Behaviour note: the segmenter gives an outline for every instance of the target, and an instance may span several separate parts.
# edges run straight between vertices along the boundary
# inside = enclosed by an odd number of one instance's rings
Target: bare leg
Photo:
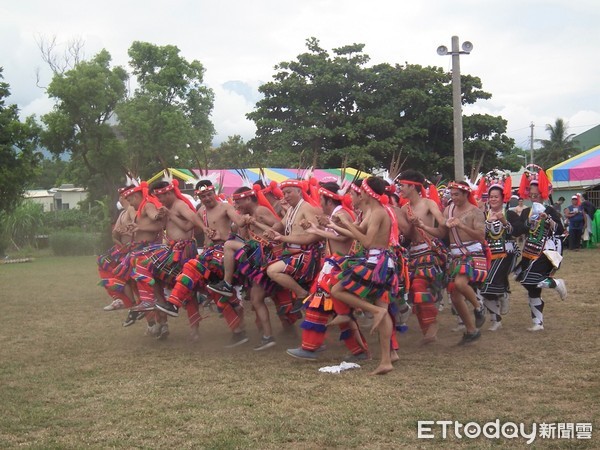
[[[270,321],[269,312],[267,307],[264,302],[265,298],[265,291],[261,286],[257,285],[253,285],[250,292],[251,302],[254,308],[261,325],[263,336],[272,336],[272,329]]]
[[[331,296],[345,303],[353,308],[359,308],[366,312],[373,314],[373,321],[370,333],[372,334],[382,322],[388,313],[387,307],[384,308],[374,305],[347,291],[338,283],[331,289]]]
[[[352,322],[352,320],[350,316],[345,314],[341,314],[336,316],[328,322],[326,326],[329,327],[329,326],[342,325],[346,323]]]
[[[428,344],[436,341],[437,339],[438,324],[437,321],[436,321],[429,326],[422,340],[422,344]]]
[[[379,337],[381,360],[379,365],[370,375],[383,375],[393,370],[392,359],[390,348],[390,342],[393,330],[392,329],[393,327],[391,318],[387,311],[387,305],[380,304],[379,308],[385,311],[385,315],[381,321],[378,329],[379,333]]]
[[[234,257],[236,252],[243,247],[244,244],[242,242],[231,240],[225,241],[224,248],[223,264],[224,268],[224,281],[228,283],[228,284],[232,284],[235,267],[235,261]]]
[[[295,281],[290,275],[283,273],[285,269],[285,262],[280,261],[269,266],[267,270],[267,275],[275,282],[285,289],[292,291],[298,299],[303,299],[310,294]]]
[[[452,303],[456,311],[462,320],[465,326],[468,333],[472,333],[476,331],[474,320],[472,316],[469,312],[468,308],[461,293],[456,289],[454,289],[451,296]]]
[[[467,277],[463,275],[458,275],[455,280],[455,287],[464,297],[467,300],[472,304],[475,309],[479,309],[480,307],[479,301],[478,301],[476,293],[468,283]]]

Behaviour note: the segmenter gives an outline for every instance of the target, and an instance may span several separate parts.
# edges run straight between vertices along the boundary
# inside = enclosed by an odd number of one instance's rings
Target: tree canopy
[[[115,190],[123,171],[123,146],[115,134],[110,121],[118,104],[125,99],[127,74],[122,67],[110,68],[111,56],[106,50],[102,50],[95,57],[88,61],[81,61],[71,69],[62,73],[55,73],[47,91],[48,95],[56,101],[53,111],[41,117],[46,127],[42,135],[42,144],[56,156],[66,152],[70,154],[71,175],[77,183],[88,188],[93,198],[100,198],[104,195]]]
[[[33,117],[28,117],[24,123],[19,120],[17,105],[7,105],[5,100],[10,94],[10,85],[3,81],[3,68],[0,67],[0,214],[9,213],[14,210],[21,200],[26,185],[34,175],[41,156],[36,150],[40,130]]]
[[[129,50],[130,64],[137,79],[138,85],[133,96],[118,106],[119,131],[127,142],[128,168],[143,177],[151,176],[161,164],[169,167],[197,165],[204,147],[210,144],[215,132],[210,116],[213,107],[214,97],[212,90],[203,85],[204,68],[200,62],[196,60],[189,62],[180,56],[178,48],[172,45],[158,46],[144,42],[134,42]]]
[[[449,175],[453,172],[452,112],[451,75],[440,68],[407,64],[401,65],[380,64],[368,67],[369,56],[363,53],[364,44],[353,44],[334,49],[332,55],[321,47],[315,37],[306,41],[308,51],[298,56],[296,61],[283,62],[276,66],[272,81],[258,88],[264,97],[247,117],[255,122],[257,127],[256,137],[249,142],[249,147],[271,165],[278,165],[292,161],[301,166],[317,165],[321,167],[337,167],[345,160],[351,165],[367,170],[387,167],[394,156],[399,154],[406,167],[417,167],[425,173],[438,172]],[[501,165],[500,159],[513,148],[514,142],[506,136],[506,121],[500,117],[485,115],[472,115],[464,118],[465,160],[471,162],[471,171],[489,170]],[[471,104],[480,99],[488,99],[492,95],[482,90],[481,79],[465,74],[461,81],[463,104]]]
[[[561,118],[557,118],[554,125],[547,124],[545,129],[549,134],[549,139],[542,139],[536,140],[542,144],[541,148],[535,151],[535,163],[546,169],[547,169],[575,155],[580,152],[574,140],[575,134],[568,134],[568,124]]]

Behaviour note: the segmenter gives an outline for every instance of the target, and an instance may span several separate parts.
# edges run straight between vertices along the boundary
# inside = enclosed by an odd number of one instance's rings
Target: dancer
[[[519,191],[519,196],[530,200],[532,205],[524,209],[521,216],[527,230],[523,251],[522,259],[515,272],[516,279],[527,289],[532,321],[532,326],[527,329],[531,332],[544,331],[544,318],[543,313],[545,304],[541,296],[543,287],[556,289],[562,301],[566,299],[567,291],[564,280],[552,276],[558,270],[562,256],[562,241],[560,237],[564,231],[563,225],[559,215],[552,206],[545,206],[541,203],[549,198],[550,190],[550,185],[544,170],[540,166],[529,164],[522,176]]]
[[[519,216],[515,211],[507,209],[504,205],[508,203],[512,194],[510,173],[494,170],[483,176],[477,192],[487,192],[487,201],[485,225],[486,238],[491,254],[491,265],[486,280],[477,291],[478,296],[483,302],[488,312],[490,319],[489,331],[498,331],[502,326],[502,316],[507,314],[509,310],[509,299],[510,289],[508,277],[513,270],[520,252],[515,238],[525,232],[525,227]]]
[[[119,215],[112,229],[112,238],[114,245],[105,253],[99,256],[97,260],[99,273],[101,280],[99,284],[104,287],[113,301],[108,305],[104,307],[104,311],[113,311],[132,307],[135,303],[131,284],[129,281],[123,286],[119,284],[116,285],[111,282],[114,278],[114,271],[123,258],[128,254],[135,245],[130,245],[133,241],[133,234],[130,230],[130,225],[134,224],[136,211],[122,194],[127,190],[127,186],[118,190],[119,194],[119,201],[117,205],[120,210]]]
[[[390,344],[393,331],[393,322],[389,310],[390,297],[397,296],[399,289],[398,275],[396,271],[396,254],[389,248],[397,245],[397,226],[394,213],[386,208],[388,197],[384,195],[386,184],[383,179],[376,177],[369,177],[361,183],[361,194],[364,198],[361,204],[368,212],[367,217],[358,227],[344,216],[339,217],[339,225],[349,231],[364,247],[366,256],[342,272],[338,277],[340,281],[331,289],[331,296],[352,308],[359,308],[373,315],[373,322],[371,333],[378,329],[380,342],[380,364],[371,374],[375,375],[384,374],[393,370]]]
[[[296,358],[307,360],[317,360],[319,352],[323,349],[328,324],[338,303],[331,298],[331,287],[337,283],[337,276],[352,260],[354,241],[351,237],[341,235],[326,226],[331,221],[343,216],[350,220],[354,220],[350,195],[340,190],[340,185],[335,182],[321,183],[319,190],[321,207],[325,215],[317,217],[319,224],[313,222],[306,231],[321,237],[326,240],[326,249],[323,266],[305,302],[306,311],[304,320],[301,325],[302,331],[302,342],[300,347],[287,350],[287,354]],[[340,338],[350,351],[350,356],[344,360],[363,360],[368,358],[367,345],[359,330],[356,319],[339,325],[342,333]]]
[[[177,317],[179,308],[185,305],[189,317],[190,312],[195,316],[195,312],[198,308],[193,296],[194,292],[205,287],[209,279],[220,279],[223,274],[223,247],[226,240],[230,235],[232,223],[239,227],[244,227],[244,222],[231,204],[219,201],[213,183],[208,178],[197,181],[196,191],[202,204],[195,218],[202,223],[205,234],[205,247],[201,254],[197,255],[184,262],[183,266],[175,281],[168,299],[157,302],[156,308],[161,311],[173,317]],[[216,296],[214,300],[233,333],[241,336],[243,332],[243,322],[241,318],[240,302],[236,299],[229,299],[223,296]],[[192,339],[197,340],[200,317],[195,320],[190,320],[191,334]]]
[[[197,255],[196,241],[193,237],[194,233],[194,227],[201,229],[207,234],[207,228],[197,215],[194,207],[188,199],[182,195],[178,187],[178,180],[172,179],[170,173],[166,173],[164,180],[153,183],[151,190],[163,205],[162,212],[166,218],[165,229],[165,236],[166,244],[159,244],[145,249],[139,259],[135,269],[135,278],[140,298],[140,304],[131,310],[138,311],[154,311],[157,301],[165,302],[164,289],[174,287],[177,278],[186,262]],[[157,317],[160,324],[160,332],[158,338],[163,339],[169,335],[167,317],[164,312],[159,310]],[[190,323],[192,330],[192,339],[200,319],[197,307],[191,312]]]
[[[422,344],[427,344],[437,340],[438,324],[437,320],[438,310],[435,303],[441,300],[442,291],[445,287],[445,268],[447,256],[445,247],[438,238],[442,238],[448,233],[440,207],[434,200],[425,197],[425,177],[419,172],[412,170],[406,170],[399,175],[400,197],[409,201],[402,207],[399,219],[399,227],[405,238],[410,241],[408,264],[410,276],[410,283],[409,300],[413,305],[413,309],[420,325],[423,336]],[[433,185],[428,189],[435,190]]]
[[[485,240],[485,231],[484,217],[475,200],[471,189],[465,181],[448,183],[452,201],[444,211],[445,223],[450,235],[450,251],[452,259],[450,264],[449,289],[453,306],[462,320],[466,330],[460,344],[470,343],[480,338],[481,334],[479,329],[485,321],[484,308],[478,301],[474,288],[485,280],[489,266],[486,253],[482,244]],[[465,300],[473,305],[474,319],[469,313]]]

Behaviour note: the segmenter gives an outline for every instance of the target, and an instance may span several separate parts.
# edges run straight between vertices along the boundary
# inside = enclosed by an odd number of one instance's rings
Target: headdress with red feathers
[[[529,189],[531,184],[537,185],[539,190],[540,195],[543,200],[547,200],[552,190],[552,187],[544,169],[537,165],[533,164],[527,165],[523,174],[522,175],[519,187],[519,197],[525,199],[529,199]]]
[[[126,198],[136,192],[141,192],[142,196],[142,201],[138,207],[136,216],[140,217],[145,206],[149,202],[155,205],[156,209],[162,207],[162,205],[158,199],[149,193],[148,185],[146,181],[140,181],[139,177],[133,176],[129,170],[126,174],[126,184],[131,187],[122,192],[121,195]]]
[[[503,192],[503,202],[505,203],[510,200],[512,193],[512,180],[509,172],[495,169],[482,176],[475,193],[475,198],[483,199],[489,195],[489,191],[493,188],[500,188]]]
[[[154,189],[152,194],[157,195],[173,191],[176,197],[180,200],[184,202],[192,211],[196,211],[195,207],[191,201],[186,197],[182,194],[179,188],[179,181],[176,179],[174,179],[169,169],[164,169],[161,181],[169,183],[168,185],[162,188]]]

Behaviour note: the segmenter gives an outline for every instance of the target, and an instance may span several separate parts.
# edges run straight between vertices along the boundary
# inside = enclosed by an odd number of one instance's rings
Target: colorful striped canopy
[[[592,184],[600,183],[600,144],[557,165],[547,170],[547,174],[551,182],[588,182]]]
[[[242,179],[236,170],[230,169],[222,170],[208,170],[207,175],[223,181],[222,193],[229,195],[244,184]],[[278,183],[290,178],[296,179],[303,174],[306,170],[280,168],[263,168],[264,173],[269,180],[278,182]],[[207,176],[200,174],[200,170],[196,169],[177,169],[171,168],[170,170],[173,176],[187,182]],[[341,169],[337,168],[330,169],[314,169],[313,174],[316,179],[320,181],[327,177],[341,177]],[[351,168],[347,168],[345,174],[345,179],[349,181],[353,180],[356,175],[359,178],[365,178],[370,174]],[[257,168],[244,169],[245,174],[252,183],[256,182],[259,178],[261,169]],[[159,179],[164,173],[161,171],[147,181],[149,184]]]

